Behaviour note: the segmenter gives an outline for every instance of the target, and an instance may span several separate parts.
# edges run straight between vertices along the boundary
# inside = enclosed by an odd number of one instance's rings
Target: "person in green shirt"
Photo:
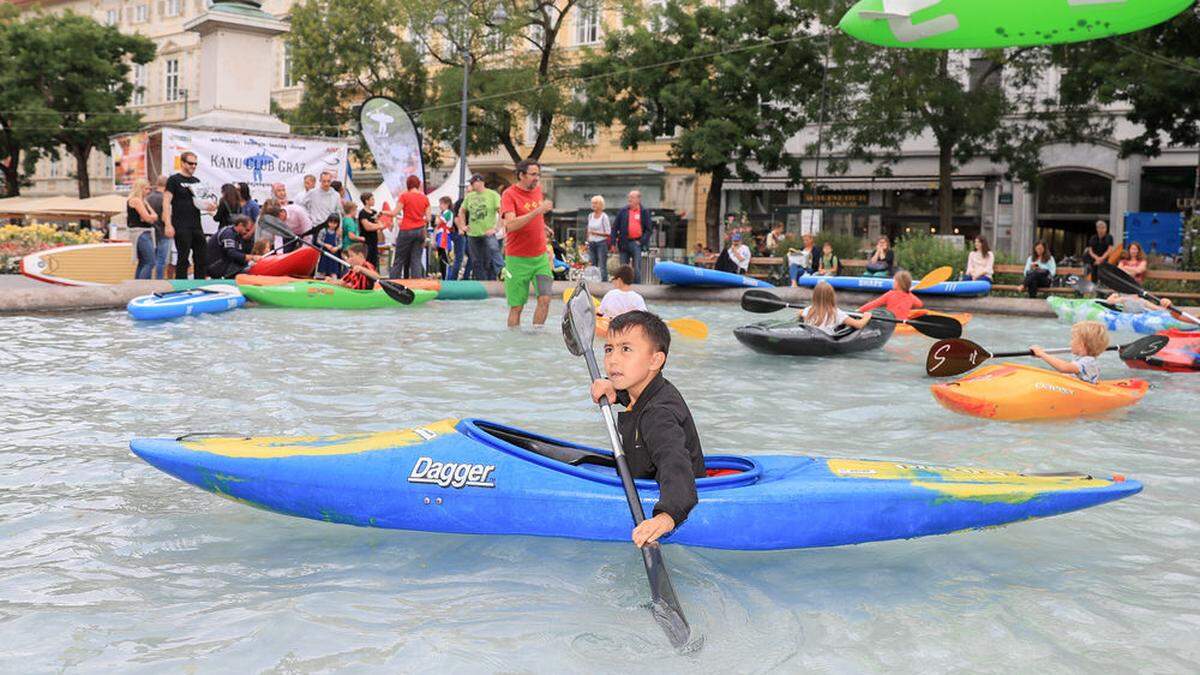
[[[486,187],[483,176],[478,173],[471,177],[467,194],[464,199],[457,218],[457,224],[461,230],[465,229],[467,235],[468,251],[473,278],[477,280],[496,280],[500,270],[495,268],[490,250],[499,248],[499,242],[495,236],[501,199],[498,193]]]
[[[343,216],[341,222],[341,227],[343,235],[341,246],[343,251],[347,250],[351,246],[355,244],[365,244],[365,239],[361,234],[358,221],[356,216],[358,208],[354,202],[348,201],[343,204]]]

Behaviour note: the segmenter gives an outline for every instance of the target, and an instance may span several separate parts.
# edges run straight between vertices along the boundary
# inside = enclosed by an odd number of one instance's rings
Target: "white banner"
[[[303,193],[303,181],[305,174],[317,177],[324,171],[332,172],[334,180],[346,182],[347,143],[331,139],[327,140],[253,135],[182,129],[164,128],[162,138],[162,171],[168,175],[179,172],[179,156],[189,150],[197,155],[198,163],[196,176],[218,195],[222,184],[244,182],[249,185],[252,196],[261,203],[271,197],[271,186],[275,183],[284,183],[289,200],[299,200]]]

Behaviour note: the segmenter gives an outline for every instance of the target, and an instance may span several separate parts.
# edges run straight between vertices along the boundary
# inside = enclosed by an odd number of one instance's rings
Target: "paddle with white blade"
[[[988,360],[994,358],[1026,357],[1033,356],[1033,352],[1028,350],[994,353],[967,339],[947,339],[936,342],[929,350],[926,361],[926,372],[928,376],[941,377],[960,375],[978,367]],[[1155,354],[1168,344],[1169,338],[1162,335],[1150,335],[1125,345],[1115,345],[1108,347],[1105,351],[1119,351],[1122,360],[1143,360]],[[1043,350],[1048,354],[1062,354],[1071,352],[1070,347]]]
[[[651,610],[657,622],[666,634],[673,647],[680,649],[688,643],[691,633],[672,585],[661,547],[656,541],[640,548],[648,578],[652,597]],[[570,354],[584,357],[592,382],[602,378],[592,346],[595,327],[595,314],[592,299],[585,282],[581,282],[568,302],[562,323],[563,337]],[[601,398],[600,405],[619,474],[634,523],[639,524],[645,520],[644,509],[629,469],[611,406],[606,398]]]

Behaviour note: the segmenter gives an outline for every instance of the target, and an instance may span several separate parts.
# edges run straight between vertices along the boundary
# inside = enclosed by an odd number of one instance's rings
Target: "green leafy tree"
[[[356,120],[355,107],[371,96],[389,96],[410,110],[421,108],[426,102],[428,75],[416,46],[408,40],[403,27],[408,21],[409,13],[405,0],[304,0],[293,7],[291,15],[291,31],[287,39],[291,52],[293,77],[305,86],[301,100],[296,109],[275,111],[298,132],[317,135],[335,135],[346,132]]]
[[[43,146],[47,144],[54,119],[53,113],[47,109],[19,68],[21,61],[16,48],[21,42],[16,36],[25,28],[18,24],[19,11],[13,5],[2,5],[0,9],[0,173],[3,177],[4,196],[18,196],[22,186],[28,184]]]
[[[1040,170],[1039,149],[1049,141],[1077,141],[1105,133],[1105,124],[1090,117],[1092,109],[1086,102],[1076,105],[1064,104],[1038,86],[1051,63],[1049,47],[970,52],[938,50],[884,49],[838,34],[832,42],[828,105],[829,141],[843,159],[830,161],[829,168],[836,173],[846,170],[849,159],[875,163],[877,175],[890,175],[890,167],[901,158],[903,144],[929,133],[937,146],[940,229],[949,233],[953,217],[952,176],[958,165],[981,155],[1006,166],[1008,175],[1036,184]]]
[[[709,242],[718,241],[720,194],[725,181],[735,175],[744,180],[755,180],[761,171],[786,170],[792,181],[800,181],[802,156],[787,153],[786,143],[807,124],[806,107],[820,91],[822,53],[812,35],[813,14],[799,0],[742,0],[725,10],[693,0],[669,0],[664,8],[644,14],[630,10],[623,29],[607,34],[600,56],[576,69],[586,88],[586,100],[580,104],[577,117],[619,130],[619,144],[628,149],[669,136],[671,162],[712,178],[706,201],[706,235]]]
[[[46,152],[56,156],[61,150],[75,158],[78,193],[82,199],[90,196],[89,158],[97,147],[107,154],[109,137],[138,129],[141,123],[138,113],[123,111],[136,89],[129,79],[131,64],[146,64],[154,58],[156,48],[152,41],[142,36],[123,34],[114,27],[102,25],[90,18],[67,12],[61,15],[39,15],[10,25],[7,36],[12,43],[6,48],[14,61],[4,67],[15,70],[17,90],[35,95],[48,115],[29,110],[24,117],[40,131],[53,130],[40,138]]]

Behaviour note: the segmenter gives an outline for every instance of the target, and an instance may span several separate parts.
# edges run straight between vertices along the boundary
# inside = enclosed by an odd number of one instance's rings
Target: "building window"
[[[168,17],[175,17],[180,15],[182,11],[182,0],[166,0],[165,9],[165,15]]]
[[[530,113],[526,115],[525,134],[525,145],[530,146],[535,144],[540,129],[540,125],[538,115],[534,113]]]
[[[140,4],[135,7],[134,23],[144,23],[148,21],[149,17],[149,6],[146,4]]]
[[[293,75],[293,56],[291,44],[286,41],[284,44],[281,69],[282,73],[281,81],[283,87],[288,88],[295,86],[295,81]]]
[[[577,5],[575,44],[580,45],[593,44],[599,42],[600,32],[600,7],[599,0],[586,0],[588,1]]]
[[[132,70],[134,89],[131,101],[133,105],[141,105],[145,104],[146,65],[142,64],[134,64]]]
[[[106,11],[105,20],[106,25],[115,26],[119,23],[120,11],[116,9],[110,9]]]
[[[55,158],[51,158],[49,166],[49,176],[52,178],[56,178],[60,176],[61,172],[61,164],[59,160]]]
[[[165,77],[164,100],[168,102],[174,102],[181,99],[180,78],[180,63],[178,59],[169,59],[165,61]]]
[[[594,123],[589,122],[575,121],[572,126],[573,133],[585,142],[593,145],[596,141],[596,127]]]

